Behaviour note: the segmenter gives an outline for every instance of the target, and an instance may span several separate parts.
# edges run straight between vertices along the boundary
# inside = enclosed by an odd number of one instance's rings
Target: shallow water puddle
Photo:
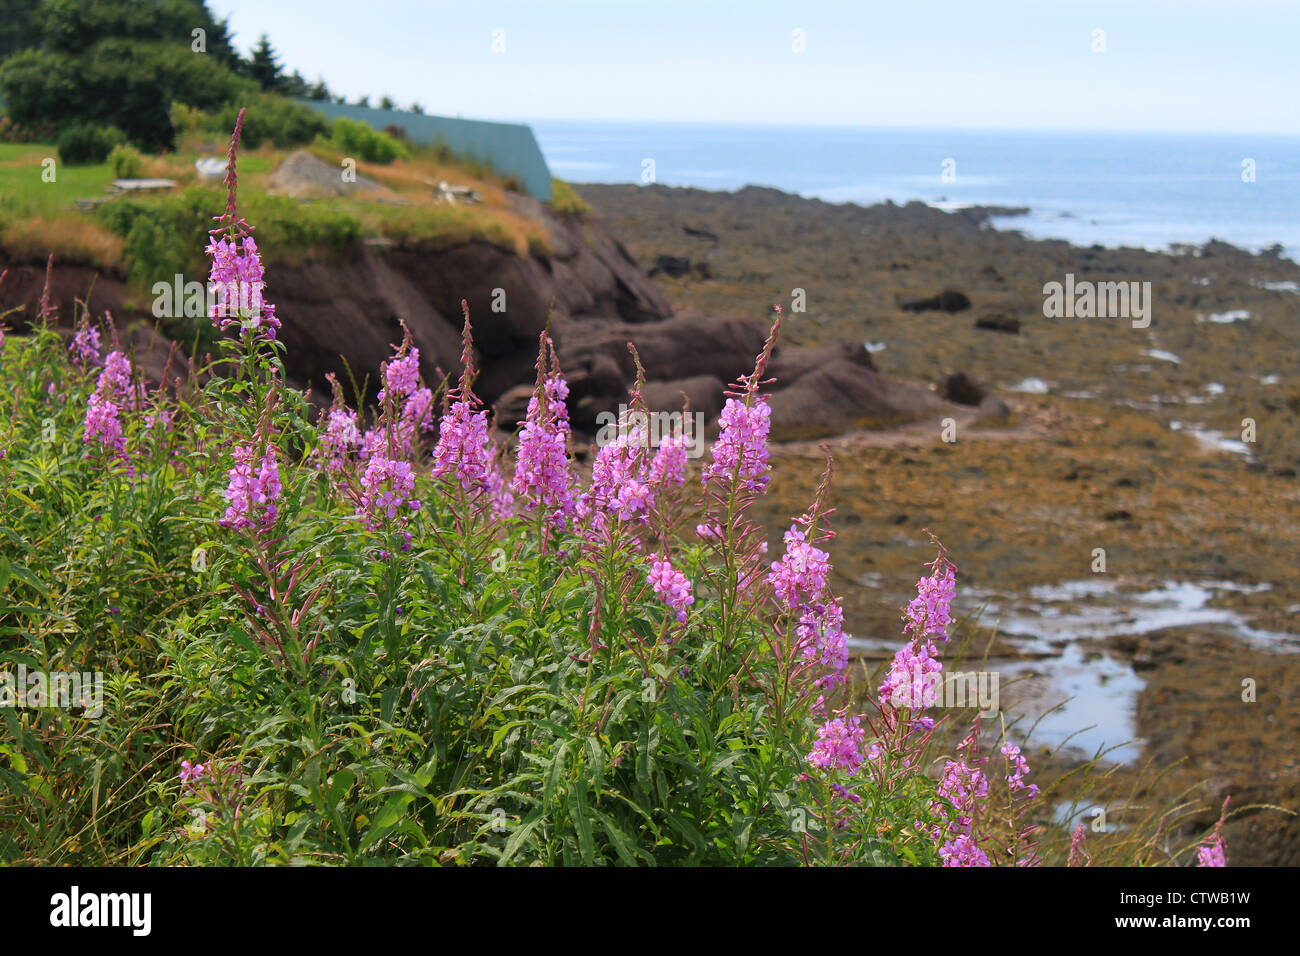
[[[999,672],[1003,710],[1007,721],[1021,720],[1012,736],[1021,739],[1035,724],[1030,745],[1063,746],[1088,757],[1112,747],[1106,759],[1132,763],[1142,753],[1135,726],[1135,700],[1146,684],[1126,661],[1082,646],[1079,641],[1151,633],[1175,627],[1205,627],[1275,648],[1300,652],[1300,635],[1256,629],[1239,610],[1210,606],[1218,592],[1258,593],[1272,589],[1272,584],[1246,585],[1224,581],[1168,581],[1140,590],[1103,577],[1035,587],[1018,596],[972,588],[961,590],[955,611],[961,616],[982,609],[980,624],[996,628],[1000,637],[1028,657],[1013,659],[990,657],[987,670]],[[897,642],[851,638],[850,648],[876,654],[896,651]]]

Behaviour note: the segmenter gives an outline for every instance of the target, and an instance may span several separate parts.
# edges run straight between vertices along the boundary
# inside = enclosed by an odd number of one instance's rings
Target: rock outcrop
[[[378,369],[401,339],[403,321],[419,348],[426,382],[459,372],[461,301],[469,304],[480,371],[475,390],[487,404],[495,403],[500,425],[510,429],[526,407],[540,332],[549,324],[570,386],[571,416],[576,430],[592,432],[599,412],[617,410],[636,374],[628,343],[635,344],[648,377],[644,394],[652,410],[680,409],[685,398],[711,421],[723,407],[726,385],[751,370],[769,329],[764,319],[673,312],[663,293],[600,219],[562,216],[549,206],[523,196],[511,196],[512,209],[545,227],[550,252],[526,257],[478,240],[429,253],[393,246],[365,245],[343,260],[277,264],[269,248],[267,298],[276,303],[288,371],[299,384],[312,384],[317,400],[328,400],[327,375],[369,382],[370,398],[377,389]],[[802,436],[829,434],[860,424],[881,424],[914,418],[933,407],[933,394],[886,380],[859,343],[824,349],[789,349],[778,345],[770,366],[774,435]],[[99,277],[90,304],[95,315],[112,310],[124,332],[131,318],[154,324],[150,315],[130,309],[121,278]],[[17,269],[0,293],[0,310],[22,304],[33,315],[45,272],[34,266]],[[65,327],[71,325],[73,299],[91,288],[92,270],[56,265],[54,297]],[[162,373],[153,353],[170,345],[163,341],[150,349],[149,370]]]

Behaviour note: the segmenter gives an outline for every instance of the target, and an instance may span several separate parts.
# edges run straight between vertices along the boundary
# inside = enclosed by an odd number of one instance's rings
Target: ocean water
[[[531,124],[554,175],[572,182],[639,183],[650,159],[657,183],[726,191],[757,184],[827,201],[866,204],[917,200],[947,208],[975,204],[1030,207],[1030,215],[997,220],[998,227],[1019,229],[1032,236],[1066,239],[1074,243],[1165,249],[1172,243],[1201,244],[1215,237],[1255,251],[1280,243],[1290,258],[1300,257],[1300,137],[1230,135],[894,129],[556,121],[542,121]],[[1245,160],[1252,160],[1254,182],[1243,181]]]

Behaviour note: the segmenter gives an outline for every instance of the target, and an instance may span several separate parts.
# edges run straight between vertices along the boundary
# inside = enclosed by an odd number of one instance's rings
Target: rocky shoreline
[[[753,187],[735,193],[612,185],[580,187],[582,195],[649,269],[675,309],[758,317],[783,304],[787,342],[814,349],[845,340],[862,342],[886,379],[927,383],[940,401],[960,375],[967,402],[987,394],[1007,404],[1007,420],[987,420],[971,405],[946,404],[906,426],[834,435],[826,442],[837,460],[832,499],[839,536],[831,547],[851,633],[886,643],[898,633],[898,609],[931,548],[925,529],[939,535],[952,552],[981,640],[992,646],[988,667],[1010,669],[1027,656],[1043,682],[1044,709],[1075,692],[1073,719],[1126,728],[1139,740],[1118,776],[1150,800],[1195,799],[1201,824],[1213,823],[1224,794],[1237,806],[1265,804],[1300,810],[1295,675],[1300,647],[1300,498],[1300,349],[1300,265],[1272,254],[1253,255],[1218,242],[1180,253],[1078,247],[989,228],[990,215],[945,212],[923,205],[839,206]],[[1127,319],[1046,319],[1043,286],[1069,275],[1080,281],[1150,281],[1153,289],[1151,325],[1138,329]],[[1226,828],[1235,863],[1300,863],[1300,823],[1283,812],[1251,809]],[[770,528],[782,528],[813,494],[823,453],[817,440],[779,445],[765,517]],[[1067,636],[1028,645],[999,631],[1036,614],[1080,621],[1078,648]],[[1079,764],[1049,738],[1038,758],[1064,771]],[[1181,611],[1152,599],[1191,588],[1205,603]],[[1076,653],[1084,663],[1082,683],[1052,682]],[[1149,785],[1139,768],[1174,765],[1175,769]],[[1239,442],[1244,418],[1255,421],[1255,442]],[[957,441],[943,441],[944,418],[955,419]],[[1063,591],[1060,602],[1037,607],[1036,596]],[[1095,574],[1096,548],[1105,549],[1107,572]],[[1254,681],[1255,702],[1241,700],[1246,679]],[[1111,802],[1120,784],[1091,796]],[[862,660],[864,681],[879,660]],[[1106,687],[1133,689],[1111,700]],[[1101,578],[1108,592],[1088,596]],[[1104,611],[1106,627],[1087,626]],[[793,309],[801,289],[805,312]]]

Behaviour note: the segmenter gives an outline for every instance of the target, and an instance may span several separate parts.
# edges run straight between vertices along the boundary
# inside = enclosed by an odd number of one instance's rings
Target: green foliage
[[[41,42],[39,19],[39,10],[42,0],[7,0],[3,16],[0,16],[0,61],[15,52],[37,45]]]
[[[112,0],[49,0],[36,15],[41,27],[40,40],[0,63],[0,92],[14,121],[25,126],[48,124],[59,127],[88,122],[119,127],[139,148],[152,149],[171,147],[174,135],[166,113],[173,101],[208,109],[218,108],[250,85],[235,74],[238,62],[224,23],[217,22],[199,0]],[[194,30],[204,30],[205,53],[194,52]]]
[[[590,212],[590,207],[573,186],[562,180],[553,177],[552,184],[552,196],[551,203],[556,212],[565,215],[580,217]]]
[[[144,171],[143,158],[140,152],[128,144],[123,143],[115,146],[108,156],[108,161],[114,177],[119,179],[142,177]]]
[[[123,143],[125,137],[121,131],[115,127],[108,127],[89,124],[77,124],[65,128],[57,138],[56,144],[60,160],[65,164],[71,166],[84,166],[104,163],[119,144]]]
[[[248,65],[247,72],[263,91],[277,92],[285,89],[285,79],[278,58],[267,34],[263,33],[252,51]]]
[[[408,155],[408,149],[404,143],[388,133],[375,130],[365,123],[342,117],[333,120],[330,137],[332,145],[347,155],[367,162],[386,164]]]
[[[172,146],[174,134],[167,115],[171,103],[180,102],[211,110],[233,100],[246,84],[212,57],[194,55],[185,44],[129,40],[109,37],[76,54],[45,50],[30,50],[8,58],[0,68],[0,87],[13,119],[20,124],[52,123],[59,126],[82,122],[89,118],[121,128],[135,145],[148,150]]]
[[[241,108],[247,108],[241,143],[250,150],[269,143],[282,150],[311,143],[319,136],[328,134],[330,127],[328,120],[321,113],[278,94],[264,93],[250,93],[216,111],[207,112],[179,103],[173,103],[169,113],[172,126],[180,133],[202,133],[217,138],[228,135]]]
[[[212,129],[227,131],[233,128],[240,107],[247,107],[242,142],[248,149],[255,149],[268,142],[279,148],[290,148],[313,142],[317,136],[327,133],[330,127],[324,115],[315,110],[278,95],[263,93],[247,97],[226,107],[215,115],[211,125]]]
[[[201,0],[46,0],[39,15],[43,27],[42,36],[46,48],[56,52],[78,54],[84,53],[106,38],[112,37],[138,41],[164,41],[183,42],[188,50],[192,42],[192,30],[201,29],[205,32],[204,44],[207,52],[225,58],[230,45],[226,27],[214,19]]]

